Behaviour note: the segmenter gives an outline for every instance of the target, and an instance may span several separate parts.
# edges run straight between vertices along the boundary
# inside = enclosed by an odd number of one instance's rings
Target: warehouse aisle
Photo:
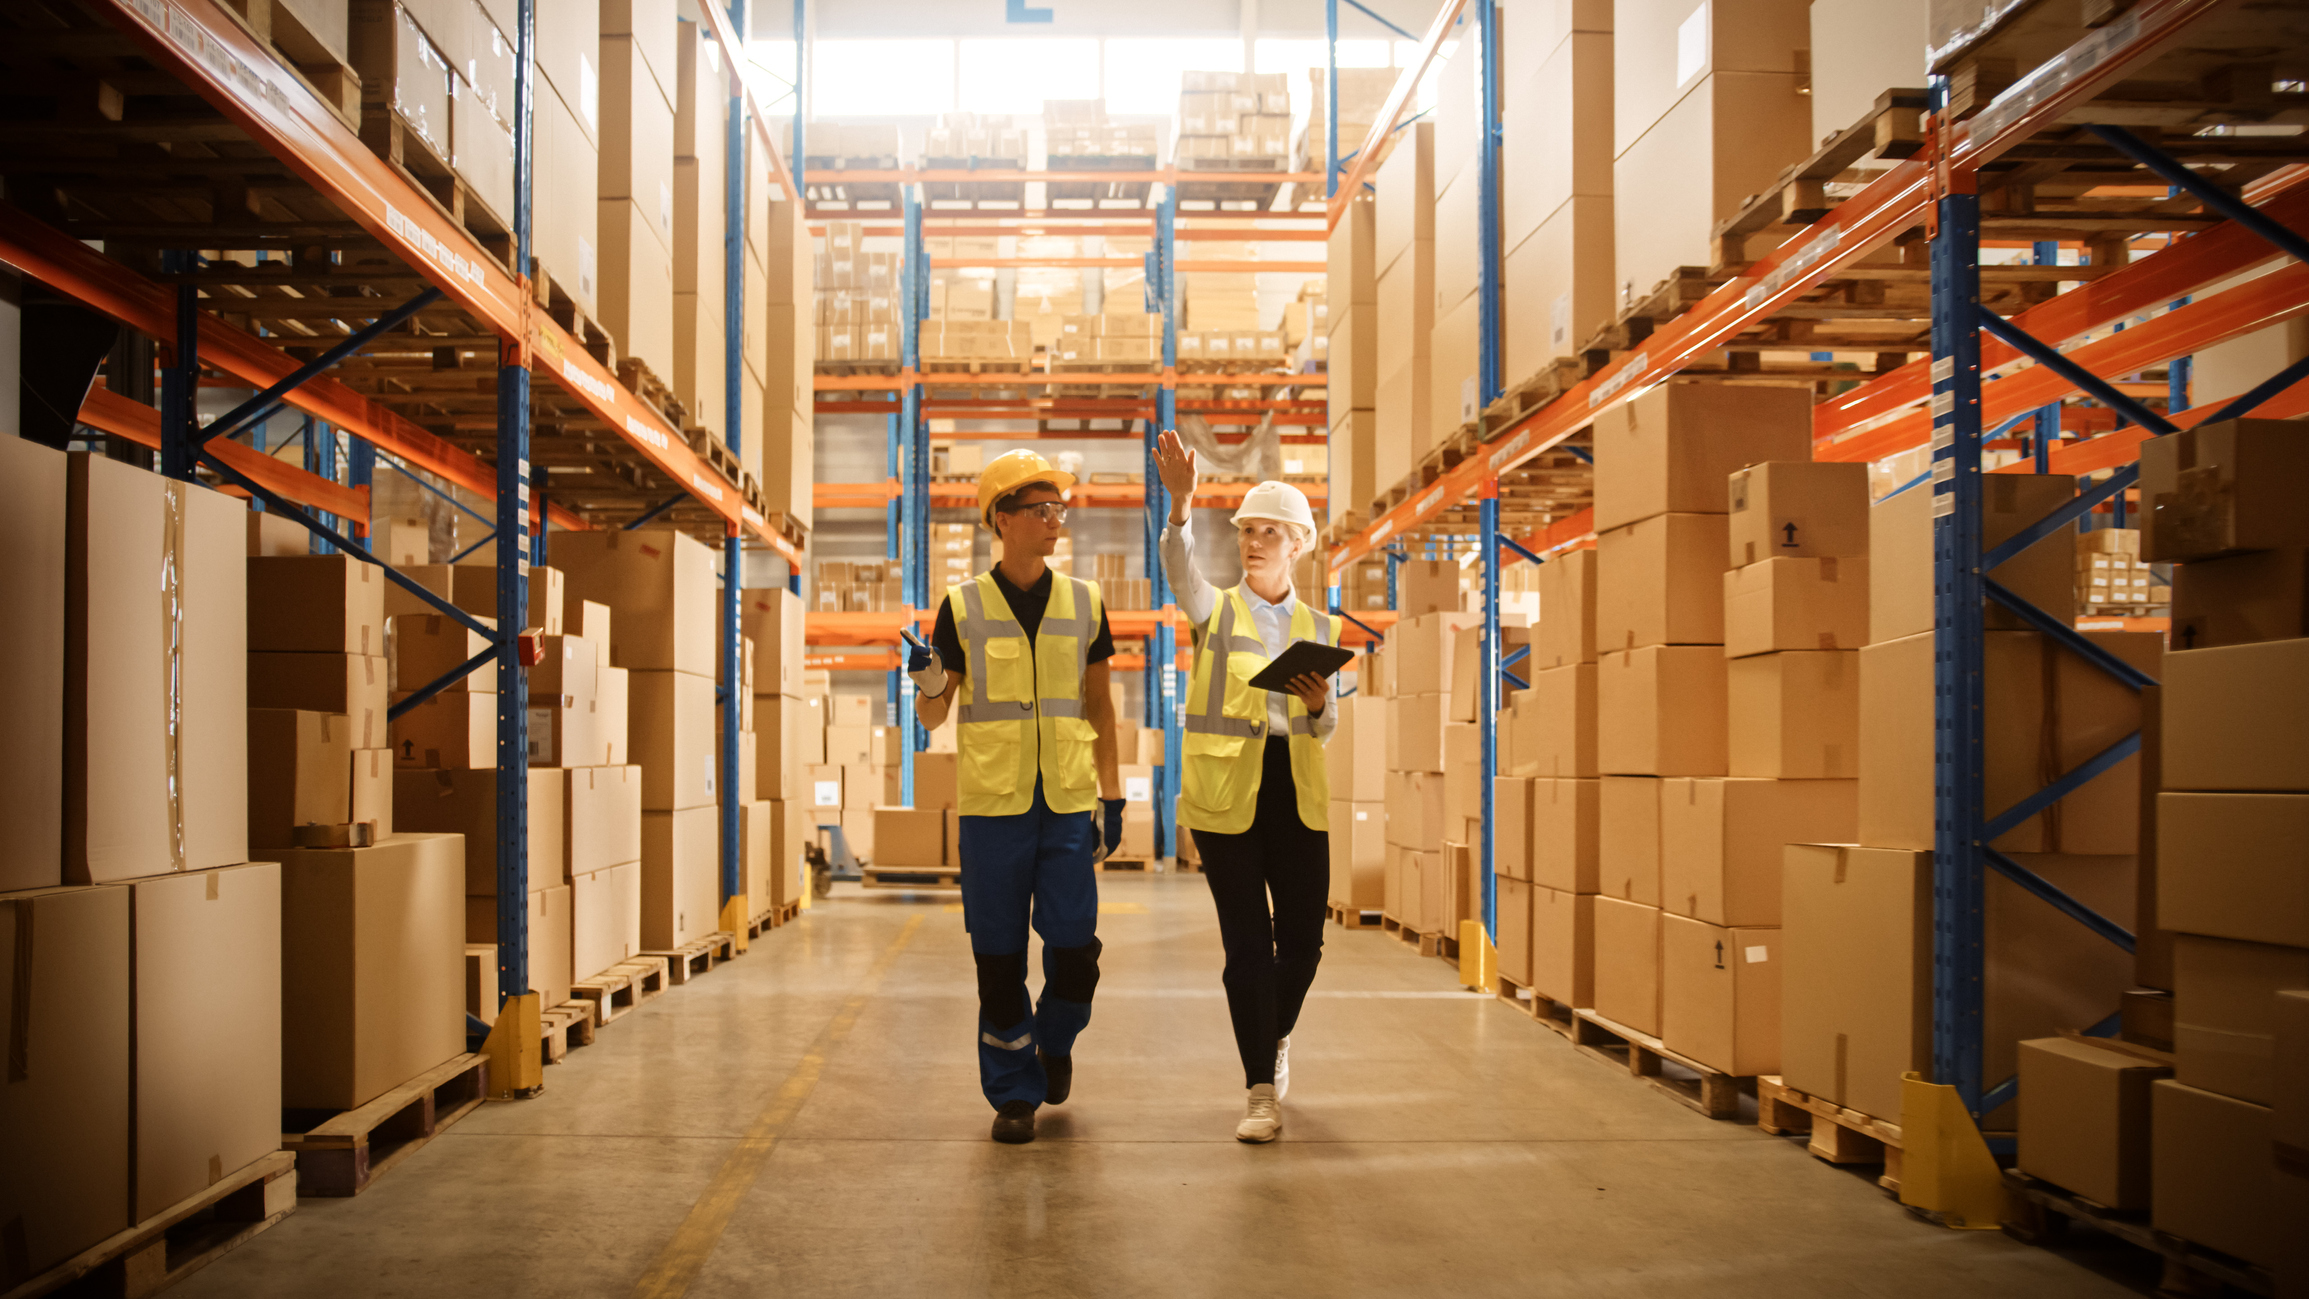
[[[845,890],[748,954],[603,1031],[598,1042],[549,1070],[544,1098],[485,1107],[351,1201],[315,1201],[180,1288],[190,1296],[817,1295],[1620,1294],[1694,1283],[1711,1295],[2051,1296],[2125,1294],[2141,1284],[1990,1233],[1951,1233],[1919,1224],[1869,1186],[1748,1125],[1707,1121],[1589,1059],[1504,1005],[1454,990],[1447,968],[1378,933],[1328,930],[1324,969],[1293,1045],[1294,1088],[1278,1145],[1245,1147],[1230,1137],[1242,1096],[1218,984],[1219,950],[1203,882],[1182,876],[1103,881],[1106,970],[1070,1104],[1043,1112],[1042,1139],[1027,1148],[994,1145],[973,1073],[973,983],[957,903]]]

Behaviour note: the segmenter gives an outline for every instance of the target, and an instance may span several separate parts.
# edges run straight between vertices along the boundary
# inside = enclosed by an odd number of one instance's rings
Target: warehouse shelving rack
[[[817,376],[819,414],[888,414],[890,480],[880,484],[824,484],[814,498],[825,507],[886,508],[886,554],[900,563],[906,610],[884,614],[811,613],[809,640],[814,648],[895,646],[901,626],[928,631],[943,593],[929,591],[928,528],[932,508],[975,504],[975,486],[933,482],[929,470],[930,418],[1027,420],[1023,428],[938,435],[950,440],[1139,438],[1144,449],[1142,485],[1079,483],[1072,496],[1076,505],[1144,508],[1143,557],[1152,590],[1161,591],[1160,522],[1169,505],[1152,460],[1155,437],[1184,411],[1216,423],[1321,427],[1321,403],[1292,399],[1179,401],[1179,385],[1320,389],[1326,376],[1276,373],[1180,376],[1177,366],[1178,274],[1186,271],[1322,271],[1325,262],[1179,258],[1178,244],[1206,240],[1312,242],[1324,239],[1323,218],[1228,212],[1182,221],[1177,206],[1179,168],[1167,167],[1141,172],[1019,171],[1001,176],[1025,184],[1089,180],[1160,185],[1147,221],[1118,210],[936,213],[923,208],[922,185],[986,180],[986,174],[924,170],[809,172],[803,180],[897,185],[901,225],[889,227],[889,211],[812,211],[813,218],[865,221],[867,236],[900,236],[900,355],[890,373]],[[1152,237],[1145,257],[980,256],[936,261],[937,268],[1134,268],[1146,271],[1146,305],[1163,320],[1160,368],[1139,372],[924,373],[917,326],[928,318],[930,222],[938,235],[1015,236],[1029,223],[1044,235]],[[1178,703],[1186,688],[1175,606],[1147,611],[1108,611],[1116,639],[1145,641],[1144,654],[1115,656],[1113,667],[1146,673],[1142,724],[1165,733],[1164,762],[1155,769],[1156,856],[1176,855],[1177,834],[1171,797],[1183,735]],[[914,756],[929,740],[912,717],[912,688],[894,651],[813,656],[828,666],[885,670],[891,717],[913,737],[900,753],[901,801],[912,802]],[[1197,505],[1237,502],[1247,485],[1214,484],[1197,492]],[[1305,187],[1321,178],[1310,173],[1259,174],[1258,179]],[[1101,390],[1095,395],[1054,395],[1055,388]]]
[[[679,489],[625,525],[671,516],[724,542],[722,633],[724,736],[737,734],[740,548],[747,536],[801,570],[801,538],[771,525],[656,407],[638,396],[543,307],[529,275],[536,0],[518,0],[514,195],[505,265],[406,173],[370,152],[343,117],[216,0],[85,0],[64,27],[10,32],[12,55],[70,62],[95,94],[108,76],[129,89],[114,106],[52,138],[67,147],[46,155],[20,138],[0,170],[42,177],[54,199],[43,213],[0,203],[0,261],[167,347],[158,410],[104,387],[89,389],[79,423],[158,450],[163,474],[190,481],[200,469],[310,528],[323,543],[380,567],[400,587],[489,642],[486,650],[394,707],[397,714],[487,665],[497,670],[498,993],[513,1033],[494,1045],[500,1094],[532,1094],[542,1080],[528,970],[525,665],[533,660],[517,618],[494,630],[371,555],[365,542],[376,453],[495,501],[498,608],[527,609],[527,583],[549,521],[576,530],[611,524],[651,482]],[[348,484],[231,440],[287,407],[348,438]],[[468,398],[429,392],[454,433],[444,438],[401,411],[375,349],[419,337]],[[728,295],[732,412],[743,337],[744,166],[731,167]],[[786,202],[797,195],[737,57],[730,57],[731,150],[742,161],[746,129],[759,137]],[[626,488],[570,505],[570,493],[532,483],[533,460],[567,453]],[[724,918],[743,887],[736,842],[738,787],[735,743],[724,742],[721,786]],[[196,417],[194,396],[210,371],[257,394],[205,426]],[[89,245],[104,239],[164,250],[159,280]],[[742,51],[743,0],[726,13],[712,2],[700,7],[724,51]],[[190,247],[276,249],[290,256],[251,267],[176,250]],[[338,273],[336,249],[381,252],[392,265]],[[109,135],[145,153],[136,160],[93,157],[83,145]],[[468,354],[496,360],[493,376],[457,378]],[[190,174],[207,219],[173,181]],[[144,220],[104,219],[107,205],[120,202]],[[533,369],[556,380],[549,394],[532,393]],[[533,420],[550,417],[555,436],[533,440]],[[300,506],[347,521],[339,531]],[[725,437],[735,457],[743,434],[733,426]]]
[[[2299,21],[2216,0],[2146,0],[2036,57],[2036,68],[1964,120],[1950,120],[1947,77],[1936,77],[1924,148],[1723,280],[1690,308],[1635,339],[1554,401],[1484,434],[1461,460],[1333,549],[1332,575],[1477,502],[1484,570],[1485,927],[1497,934],[1489,800],[1500,688],[1496,567],[1515,558],[1536,560],[1593,535],[1586,511],[1518,540],[1498,529],[1499,478],[1587,429],[1597,415],[1687,371],[1893,240],[1923,228],[1929,253],[1930,356],[1881,372],[1815,407],[1815,457],[1865,462],[1929,444],[1934,501],[1935,679],[1934,1027],[1931,1083],[1952,1093],[1971,1126],[2015,1094],[2015,1081],[1983,1077],[1986,876],[1991,869],[2129,952],[2133,936],[1988,846],[1991,841],[2139,750],[2136,733],[2007,810],[1982,803],[1982,610],[1992,598],[2067,650],[2136,689],[2148,678],[1983,576],[1989,568],[2101,508],[2123,509],[2144,439],[2246,412],[2279,419],[2309,412],[2309,362],[2296,363],[2243,395],[2191,404],[2185,359],[2200,349],[2309,312],[2308,186],[2301,137],[2251,138],[2195,131],[2190,112],[2217,112],[2218,105],[2159,105],[2144,96],[2107,111],[2117,86],[2132,78],[2198,85],[2232,28],[2251,28],[2237,48],[2309,47]],[[2134,223],[2187,236],[2111,269],[2067,268],[2078,287],[2037,299],[2008,318],[1991,307],[1980,254],[1985,233],[2035,249],[2129,230],[2124,213],[1981,211],[1982,177],[2018,166],[2100,168],[2111,183],[2170,186],[2150,194],[2195,200],[2205,211]],[[2073,502],[1993,549],[1981,543],[1982,449],[2033,421],[2033,455],[2010,470],[2075,475],[2088,484]],[[1448,0],[1332,198],[1334,227],[1368,164],[1466,0]],[[1495,397],[1497,213],[1487,194],[1477,213],[1483,238],[1483,379],[1487,402]],[[1499,138],[1488,4],[1476,6],[1484,60],[1480,143],[1483,180],[1495,180]],[[2042,413],[2080,392],[2117,420],[2085,420],[2082,439],[2061,441]],[[2129,375],[2172,361],[2161,415],[2103,374]],[[2295,260],[2279,270],[2208,296],[2202,290],[2267,260],[2273,247]],[[2093,119],[2188,123],[2157,145]],[[2242,164],[2242,178],[2204,179],[2189,164]],[[2057,130],[2067,162],[2022,149]],[[1999,284],[2052,278],[2036,268],[1998,267]],[[1918,1160],[1939,1155],[1910,1145],[1910,1185],[1923,1185]]]

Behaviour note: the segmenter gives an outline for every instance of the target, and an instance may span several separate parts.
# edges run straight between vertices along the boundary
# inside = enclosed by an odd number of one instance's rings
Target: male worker
[[[997,1110],[991,1136],[1008,1144],[1032,1141],[1039,1104],[1064,1102],[1071,1088],[1073,1042],[1088,1021],[1098,974],[1096,862],[1120,841],[1122,807],[1108,665],[1115,649],[1097,585],[1057,574],[1046,563],[1063,531],[1067,510],[1062,494],[1075,480],[1032,451],[1016,450],[996,458],[983,471],[978,492],[981,522],[1000,539],[1000,560],[991,570],[950,589],[940,608],[930,647],[911,650],[908,673],[918,688],[917,717],[932,730],[958,712],[960,861],[965,926],[971,937],[979,995],[979,1058],[983,1092]],[[1029,920],[1043,942],[1043,998],[1032,1010],[1026,982]],[[1103,803],[1103,825],[1094,825],[1094,803]]]

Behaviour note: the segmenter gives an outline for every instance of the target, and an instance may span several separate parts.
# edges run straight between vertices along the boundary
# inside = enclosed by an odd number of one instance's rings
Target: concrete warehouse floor
[[[959,905],[950,896],[841,891],[743,956],[603,1030],[596,1044],[548,1070],[541,1099],[484,1106],[352,1200],[305,1199],[295,1214],[180,1286],[181,1296],[888,1295],[1646,1294],[1679,1284],[1709,1296],[2077,1296],[2150,1292],[2154,1271],[2088,1234],[2067,1254],[2026,1247],[1993,1232],[1949,1232],[1914,1219],[1859,1174],[1830,1167],[1746,1122],[1711,1122],[1591,1058],[1503,1003],[1455,990],[1449,968],[1376,931],[1326,930],[1326,960],[1293,1044],[1294,1082],[1280,1142],[1259,1148],[1232,1140],[1243,1096],[1219,982],[1220,949],[1204,882],[1189,875],[1102,880],[1105,971],[1069,1104],[1045,1110],[1036,1144],[997,1146],[974,1078],[974,989]]]

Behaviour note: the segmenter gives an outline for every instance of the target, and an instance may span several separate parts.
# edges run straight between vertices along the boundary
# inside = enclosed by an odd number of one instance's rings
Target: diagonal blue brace
[[[1978,308],[1981,327],[2040,364],[2045,366],[2129,421],[2154,433],[2167,434],[2178,431],[2176,426],[2018,327],[1989,308],[1983,306]]]
[[[2114,470],[2108,479],[2079,494],[2040,520],[1984,553],[1980,564],[1984,571],[1992,570],[2012,559],[2038,542],[2067,527],[2107,499],[2129,488],[2138,480],[2138,462]]]
[[[1523,678],[1512,672],[1502,668],[1499,674],[1501,678],[1510,683],[1517,689],[1528,689],[1529,685]]]
[[[689,494],[683,491],[654,506],[624,526],[623,530],[636,530],[689,498]]]
[[[1876,503],[1881,504],[1883,500],[1888,500],[1907,491],[1923,485],[1930,481],[1931,476],[1930,472],[1926,471],[1901,484],[1883,497]]]
[[[2012,806],[1986,822],[1979,834],[1983,842],[1991,842],[2002,837],[2052,804],[2140,751],[2142,734],[2136,731]]]
[[[1405,40],[1416,42],[1421,38],[1392,22],[1357,0],[1344,0],[1353,8]]]
[[[485,523],[493,523],[491,516],[485,515],[457,499],[455,495],[437,486],[393,459],[387,459],[384,463],[424,490],[437,496],[475,519]]]
[[[484,546],[493,543],[497,536],[496,530],[492,531],[452,557],[449,563],[453,565],[458,563]]]
[[[1988,1114],[2010,1101],[2017,1094],[2018,1084],[2017,1076],[2010,1076],[2000,1083],[1983,1091],[1978,1109],[1981,1114]]]
[[[1503,536],[1498,538],[1499,544],[1516,555],[1535,564],[1542,564],[1546,562],[1545,558],[1511,539]]]
[[[2073,629],[1991,579],[1984,576],[1982,580],[1987,596],[2018,615],[2034,629],[2046,635],[2126,685],[2139,689],[2157,684],[2155,680],[2079,634]]]
[[[1384,636],[1381,632],[1349,614],[1341,612],[1339,616],[1366,632],[1375,640],[1383,640]]]
[[[499,655],[499,646],[494,643],[485,649],[430,683],[388,707],[388,720],[396,720],[474,672],[494,662]]]
[[[2089,124],[2086,129],[2174,186],[2190,194],[2206,206],[2298,260],[2309,263],[2309,240],[2281,225],[2232,194],[2226,192],[2122,127]]]
[[[372,321],[286,377],[258,393],[192,436],[195,449],[215,437],[231,435],[245,424],[264,419],[284,404],[285,395],[363,348],[444,296],[439,288],[429,288],[407,302]]]
[[[2086,906],[2049,881],[1994,848],[1981,844],[1980,852],[1989,865],[2028,892],[2049,904],[2128,953],[2135,951],[2136,939],[2133,933]]]
[[[1576,446],[1565,446],[1561,448],[1568,452],[1585,464],[1593,465],[1594,461],[1592,453],[1588,448]]]
[[[204,448],[196,458],[221,476],[265,502],[268,511],[283,514],[357,559],[376,566],[388,578],[468,629],[494,641],[499,632],[476,620],[473,616],[392,567],[349,538],[313,520],[304,510],[258,484]]]
[[[1500,665],[1503,668],[1511,667],[1530,655],[1531,650],[1529,644],[1518,647],[1511,653],[1502,658]]]
[[[2240,417],[2309,376],[2309,357],[2304,357],[2227,404],[2201,422],[2209,424]]]

